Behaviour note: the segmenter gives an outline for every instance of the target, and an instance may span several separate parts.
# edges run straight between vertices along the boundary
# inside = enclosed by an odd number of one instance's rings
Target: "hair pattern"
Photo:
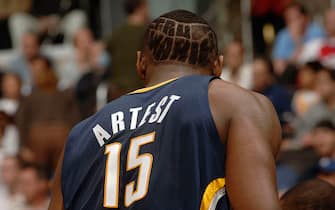
[[[152,22],[147,29],[145,37],[145,45],[151,54],[154,62],[163,62],[172,61],[205,67],[209,66],[212,60],[215,59],[218,54],[217,41],[216,35],[212,28],[208,24],[205,20],[190,12],[183,10],[176,10],[161,16]]]

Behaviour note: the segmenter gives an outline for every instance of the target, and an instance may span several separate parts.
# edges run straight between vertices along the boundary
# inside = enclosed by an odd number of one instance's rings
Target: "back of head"
[[[148,53],[154,63],[175,63],[186,64],[201,67],[211,67],[212,62],[218,57],[217,37],[214,31],[204,19],[191,12],[183,10],[175,10],[160,16],[151,23],[148,28],[145,35],[144,52]]]
[[[319,179],[315,179],[313,180],[307,181],[298,185],[294,187],[286,193],[285,193],[281,199],[281,203],[283,210],[335,210],[335,187],[326,182]]]

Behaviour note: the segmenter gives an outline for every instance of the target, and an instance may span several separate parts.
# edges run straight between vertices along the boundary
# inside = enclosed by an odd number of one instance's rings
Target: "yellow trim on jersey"
[[[200,209],[201,210],[209,210],[211,203],[212,202],[214,197],[217,192],[223,188],[224,188],[225,184],[225,179],[223,178],[218,178],[214,180],[207,186],[202,198]]]
[[[160,87],[171,82],[175,81],[175,80],[179,78],[174,78],[157,84],[155,85],[140,89],[134,91],[129,93],[130,94],[142,93],[147,92]]]

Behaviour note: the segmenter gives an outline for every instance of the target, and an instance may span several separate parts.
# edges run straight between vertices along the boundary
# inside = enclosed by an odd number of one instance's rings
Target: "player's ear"
[[[137,51],[137,60],[136,65],[137,69],[137,73],[140,79],[143,80],[145,79],[146,71],[146,65],[145,60],[141,51]]]
[[[223,55],[219,55],[217,59],[214,62],[213,74],[218,77],[220,77],[222,72],[224,61]]]

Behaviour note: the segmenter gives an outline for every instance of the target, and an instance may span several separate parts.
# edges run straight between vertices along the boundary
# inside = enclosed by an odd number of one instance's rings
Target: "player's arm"
[[[226,177],[228,194],[234,210],[278,210],[280,208],[276,184],[275,159],[279,148],[281,131],[277,116],[270,102],[263,98],[255,97],[255,101],[250,98],[250,102],[240,103],[240,110],[234,113],[230,121],[228,131],[226,170]]]
[[[64,153],[62,153],[61,156],[60,160],[59,160],[55,174],[52,185],[51,195],[51,199],[49,207],[49,210],[64,210],[63,198],[62,194],[61,185],[61,174],[63,159]]]
[[[250,92],[225,84],[221,81],[213,81],[213,88],[210,88],[209,97],[214,119],[218,128],[219,133],[224,135],[220,135],[227,147],[226,170],[226,181],[228,194],[233,210],[278,210],[280,208],[276,185],[275,158],[280,146],[280,141],[281,131],[278,119],[271,103],[262,96],[256,96]],[[222,126],[225,122],[226,126]]]

